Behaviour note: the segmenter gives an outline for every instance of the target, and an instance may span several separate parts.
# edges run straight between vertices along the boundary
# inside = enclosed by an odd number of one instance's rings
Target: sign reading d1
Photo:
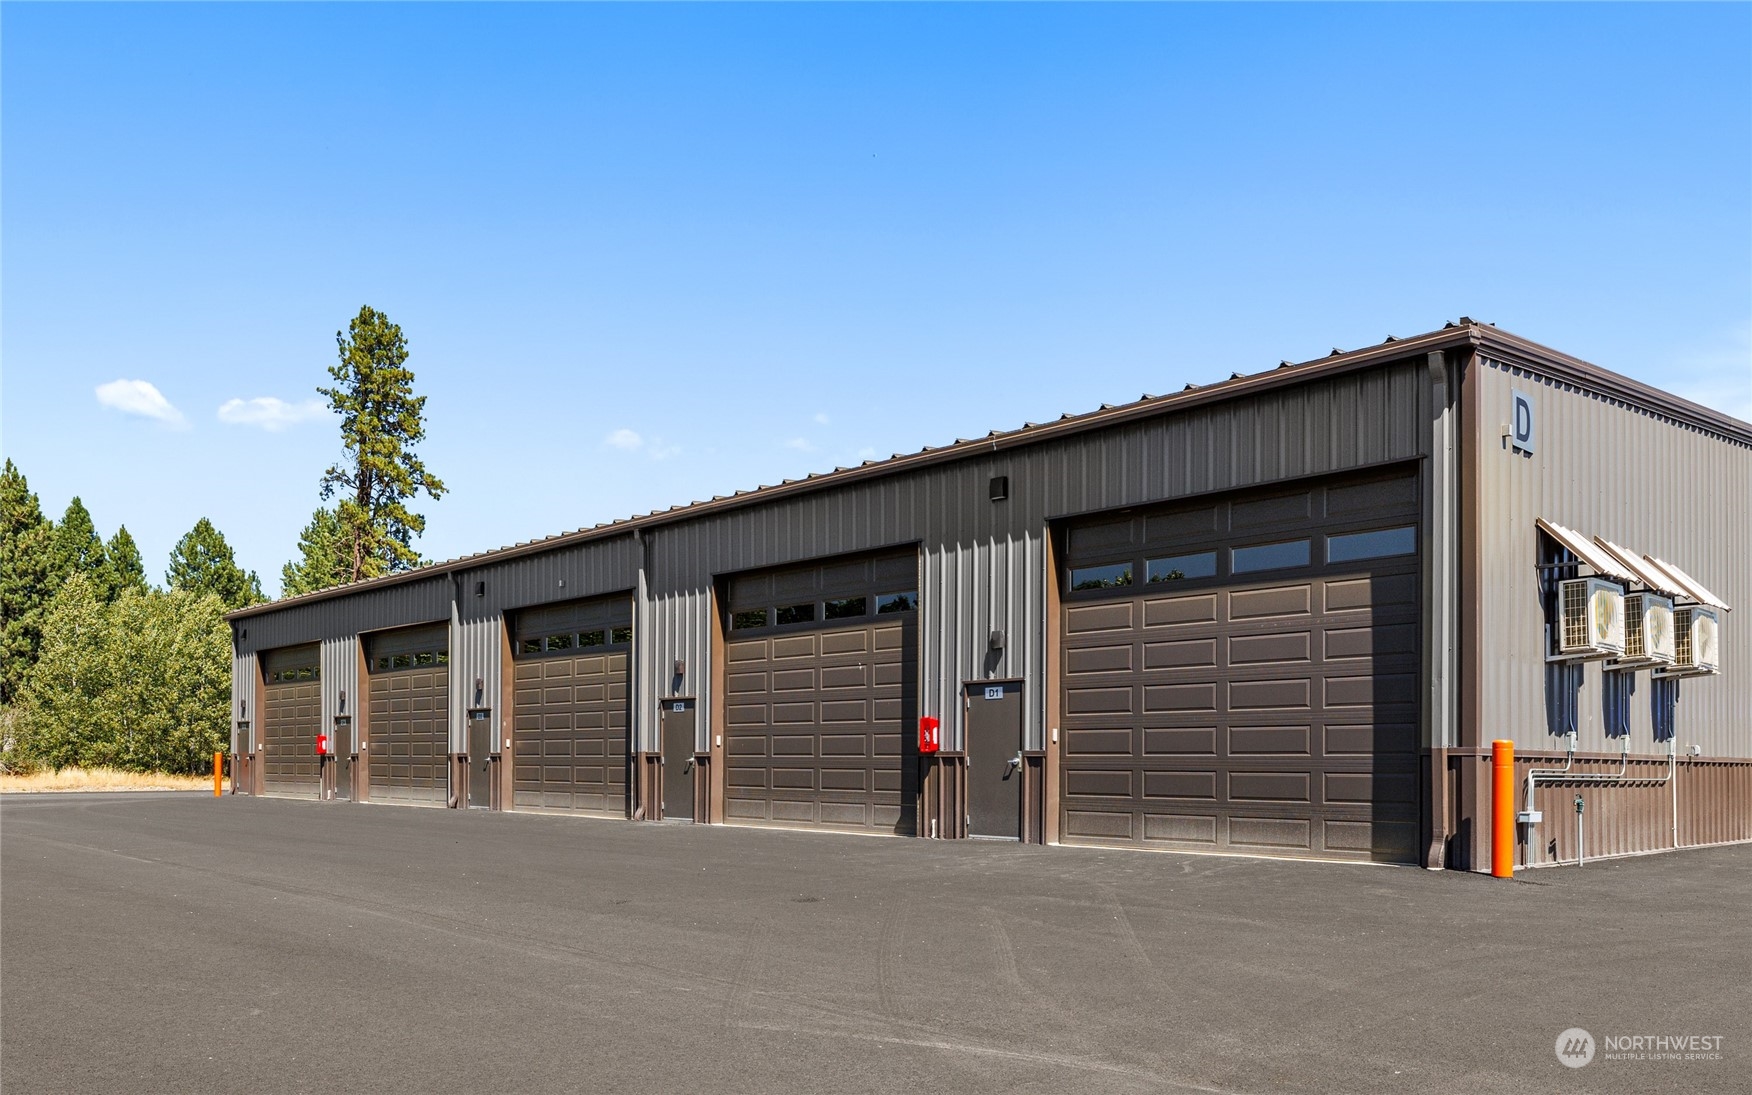
[[[1512,404],[1511,408],[1510,439],[1513,448],[1522,452],[1533,453],[1535,449],[1535,428],[1533,403],[1530,395],[1514,389],[1511,393]]]

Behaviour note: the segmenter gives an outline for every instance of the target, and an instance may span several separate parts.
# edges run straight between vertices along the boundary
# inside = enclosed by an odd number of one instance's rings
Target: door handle
[[[1006,777],[1011,770],[1019,770],[1024,764],[1020,752],[1007,762],[1006,771]]]
[[[684,762],[684,772],[690,772],[694,769],[695,765],[694,759],[690,758]]]

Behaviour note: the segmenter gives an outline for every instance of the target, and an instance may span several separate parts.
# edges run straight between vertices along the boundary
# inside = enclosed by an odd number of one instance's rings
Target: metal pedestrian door
[[[696,736],[696,704],[692,698],[666,698],[659,701],[662,731],[662,800],[661,815],[662,819],[693,821],[695,816],[694,795]]]
[[[1021,835],[1021,812],[1023,704],[1023,685],[1021,681],[973,682],[965,684],[964,701],[967,758],[968,833],[972,836],[1019,839]]]

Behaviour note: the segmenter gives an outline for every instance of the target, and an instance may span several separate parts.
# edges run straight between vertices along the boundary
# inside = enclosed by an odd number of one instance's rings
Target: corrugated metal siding
[[[450,638],[449,708],[451,713],[452,752],[467,752],[467,710],[472,707],[494,708],[501,728],[509,726],[509,712],[498,711],[502,672],[503,615],[494,613],[487,615],[459,615],[452,623]]]
[[[243,651],[260,651],[399,626],[446,620],[451,612],[452,579],[446,574],[430,579],[297,606],[238,621],[238,627],[249,634],[236,645]]]
[[[1681,749],[1695,743],[1705,756],[1752,758],[1752,630],[1744,626],[1752,612],[1752,447],[1508,365],[1481,359],[1475,373],[1480,411],[1470,442],[1478,446],[1481,604],[1481,741],[1505,736],[1524,748],[1552,749],[1562,741],[1547,734],[1545,719],[1544,621],[1537,590],[1535,520],[1541,517],[1665,559],[1683,567],[1736,609],[1721,620],[1722,672],[1716,677],[1682,682],[1675,721]],[[1600,666],[1588,665],[1581,692],[1579,750],[1616,753],[1620,744],[1605,737]],[[1512,389],[1533,397],[1536,422],[1534,455],[1511,453],[1499,434],[1510,415]],[[1665,753],[1652,737],[1649,674],[1641,672],[1632,705],[1632,754]]]
[[[981,456],[977,450],[954,462],[651,528],[639,540],[630,534],[471,569],[451,576],[249,617],[246,651],[452,617],[452,590],[460,593],[452,631],[453,749],[462,749],[463,720],[478,676],[487,697],[498,696],[500,620],[507,609],[635,589],[634,748],[657,749],[656,704],[664,694],[697,697],[701,747],[713,733],[711,589],[717,576],[822,557],[917,544],[921,553],[921,710],[945,719],[945,747],[961,746],[959,690],[962,680],[1024,678],[1029,691],[1025,732],[1031,749],[1044,740],[1045,535],[1056,518],[1412,459],[1424,455],[1423,362],[1419,359],[1169,413],[1160,417]],[[1011,477],[1008,501],[988,502],[988,480],[997,474]],[[1002,652],[986,649],[992,629],[1006,633]],[[673,661],[686,662],[685,676],[673,677]]]
[[[233,753],[239,752],[237,724],[240,720],[250,721],[252,727],[258,725],[257,698],[257,685],[259,678],[257,655],[253,652],[234,653],[232,673],[232,697],[230,713],[232,748]]]
[[[356,636],[325,637],[321,642],[320,655],[322,717],[324,727],[329,726],[336,715],[345,714],[353,717],[364,704],[364,697],[360,687],[358,667],[358,641]],[[339,695],[344,692],[347,698],[344,711],[341,705]],[[354,719],[354,725],[358,726],[362,720]]]

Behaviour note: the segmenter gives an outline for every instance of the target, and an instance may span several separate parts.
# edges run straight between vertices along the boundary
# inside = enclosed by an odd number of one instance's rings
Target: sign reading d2
[[[1531,453],[1535,451],[1535,430],[1534,407],[1531,397],[1523,392],[1513,389],[1511,396],[1510,440],[1513,448],[1520,451]]]

